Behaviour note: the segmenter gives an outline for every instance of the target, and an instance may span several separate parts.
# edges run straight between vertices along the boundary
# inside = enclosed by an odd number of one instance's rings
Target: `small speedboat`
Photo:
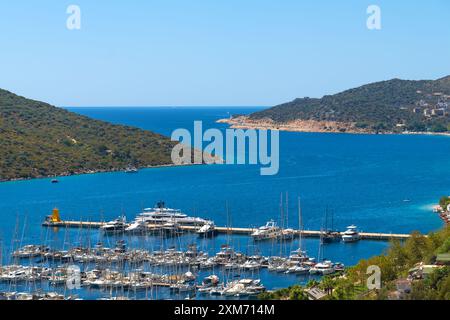
[[[300,264],[302,265],[298,265],[290,267],[286,272],[287,273],[300,274],[304,274],[309,273],[310,268],[309,266],[305,264]]]
[[[138,169],[135,167],[129,167],[127,168],[126,168],[124,172],[127,173],[138,173]]]
[[[195,232],[201,237],[211,237],[215,235],[216,233],[215,225],[213,223],[209,223],[204,225],[203,226]]]
[[[132,223],[124,230],[128,233],[143,233],[148,230],[147,223],[146,225],[145,221],[136,221]]]
[[[242,269],[247,270],[256,270],[261,268],[261,264],[258,262],[253,260],[249,260],[242,264]]]

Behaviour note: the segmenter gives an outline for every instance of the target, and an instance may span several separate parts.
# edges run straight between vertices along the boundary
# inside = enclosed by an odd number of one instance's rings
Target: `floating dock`
[[[107,223],[101,222],[66,221],[46,221],[42,224],[46,227],[65,228],[88,228],[97,229]],[[405,240],[411,237],[409,234],[380,233],[374,233],[360,232],[359,234],[361,240],[380,240],[384,241],[395,240]],[[231,234],[250,235],[257,229],[253,228],[224,227],[216,227],[216,232],[224,234]],[[302,234],[302,237],[309,238],[319,238],[322,232],[320,231],[303,230],[303,231],[297,230],[294,232],[298,235]],[[199,228],[192,226],[180,226],[180,230],[194,232]],[[156,229],[160,226],[154,225],[148,225],[149,231]],[[342,233],[338,234],[342,236]]]

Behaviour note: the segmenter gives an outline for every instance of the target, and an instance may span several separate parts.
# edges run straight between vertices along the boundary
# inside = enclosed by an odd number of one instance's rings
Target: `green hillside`
[[[82,173],[93,171],[106,171],[123,169],[130,165],[140,167],[167,164],[171,163],[170,155],[173,142],[164,136],[140,129],[127,126],[115,125],[105,122],[91,119],[45,103],[24,98],[7,91],[0,89],[0,180],[5,180]]]
[[[249,116],[251,120],[271,119],[277,123],[284,123],[295,120],[331,121],[353,123],[356,127],[379,131],[396,131],[400,130],[419,131],[447,131],[450,120],[450,76],[436,80],[413,81],[396,79],[373,83],[332,95],[328,95],[321,98],[298,98],[291,102],[279,105],[269,109],[254,113]]]
[[[260,299],[303,300],[308,299],[307,290],[312,287],[320,288],[326,294],[323,299],[332,300],[450,300],[450,266],[446,259],[450,254],[450,226],[444,226],[440,231],[432,232],[425,236],[417,232],[413,232],[410,238],[403,243],[394,240],[383,254],[371,257],[366,260],[361,260],[354,266],[347,268],[343,275],[339,274],[326,276],[318,281],[313,279],[305,286],[296,285],[291,287],[261,294]],[[367,272],[369,266],[379,266],[381,273],[381,288],[377,290],[368,290],[367,281],[372,272]],[[406,283],[409,288],[405,293],[398,289],[399,284]]]

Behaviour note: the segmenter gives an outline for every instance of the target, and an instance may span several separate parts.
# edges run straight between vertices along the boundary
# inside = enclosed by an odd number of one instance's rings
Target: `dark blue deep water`
[[[413,135],[366,135],[291,133],[281,132],[280,137],[280,171],[276,176],[261,176],[258,165],[225,165],[160,168],[141,170],[138,174],[110,173],[62,177],[59,184],[51,184],[49,179],[0,183],[0,236],[2,240],[3,260],[7,260],[9,247],[17,242],[21,244],[53,240],[60,243],[75,243],[81,236],[78,230],[46,230],[39,227],[42,220],[55,206],[60,209],[63,219],[78,219],[95,221],[112,219],[124,212],[130,220],[144,207],[152,206],[157,200],[164,199],[168,206],[181,209],[191,215],[211,218],[219,225],[226,225],[226,206],[228,205],[233,227],[261,226],[269,219],[279,217],[280,193],[288,192],[290,201],[289,210],[289,225],[297,227],[297,196],[301,196],[305,229],[319,230],[321,226],[326,208],[334,212],[335,228],[343,229],[350,224],[355,224],[364,231],[406,233],[416,230],[427,232],[440,228],[443,224],[430,208],[443,195],[448,194],[450,187],[450,137]],[[192,129],[194,120],[202,120],[204,127],[227,128],[214,122],[231,114],[244,114],[258,110],[254,108],[223,107],[207,108],[69,108],[74,112],[115,123],[131,125],[169,135],[176,128]],[[326,246],[325,257],[350,265],[361,259],[380,253],[388,246],[386,242],[363,241],[353,244],[334,244]],[[300,280],[294,276],[273,277],[266,273],[259,275],[268,288],[282,287]],[[260,250],[264,253],[273,254],[271,244],[264,244],[255,249],[247,237],[237,236],[233,239],[242,251]],[[318,240],[308,239],[305,244],[311,256],[317,254]],[[206,244],[211,251],[226,240],[222,236]],[[178,244],[186,244],[193,240],[188,236]]]

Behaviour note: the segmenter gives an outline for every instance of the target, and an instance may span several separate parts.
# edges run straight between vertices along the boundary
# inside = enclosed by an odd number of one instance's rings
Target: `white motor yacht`
[[[310,268],[309,273],[312,274],[327,275],[331,274],[335,272],[335,270],[331,261],[324,261],[320,263],[317,263],[314,267]]]
[[[266,223],[266,225],[261,227],[254,231],[251,235],[252,236],[254,240],[262,240],[275,239],[281,236],[283,231],[279,228],[274,220],[271,220]]]
[[[190,217],[183,213],[179,210],[165,207],[165,203],[163,201],[159,201],[154,208],[146,208],[136,217],[136,221],[144,221],[149,224],[153,224],[157,225],[162,224],[169,222],[174,222],[186,226],[203,226],[206,224],[211,224],[212,221],[207,220],[197,217]]]
[[[301,274],[305,274],[310,272],[311,267],[306,264],[300,264],[290,267],[286,272],[286,273]]]
[[[131,233],[142,233],[148,230],[147,223],[144,221],[136,221],[132,223],[125,229],[126,232]]]
[[[123,231],[127,228],[126,219],[124,216],[122,216],[101,226],[100,229],[105,232],[118,232]]]
[[[199,229],[196,232],[199,236],[204,237],[211,237],[215,235],[216,231],[214,223],[208,223],[204,225]]]
[[[261,268],[261,263],[257,262],[259,261],[251,260],[249,260],[242,264],[242,268],[245,270],[257,270]]]
[[[360,240],[360,236],[356,226],[354,225],[350,225],[352,226],[348,226],[346,231],[342,233],[342,238],[343,242],[355,242]]]

